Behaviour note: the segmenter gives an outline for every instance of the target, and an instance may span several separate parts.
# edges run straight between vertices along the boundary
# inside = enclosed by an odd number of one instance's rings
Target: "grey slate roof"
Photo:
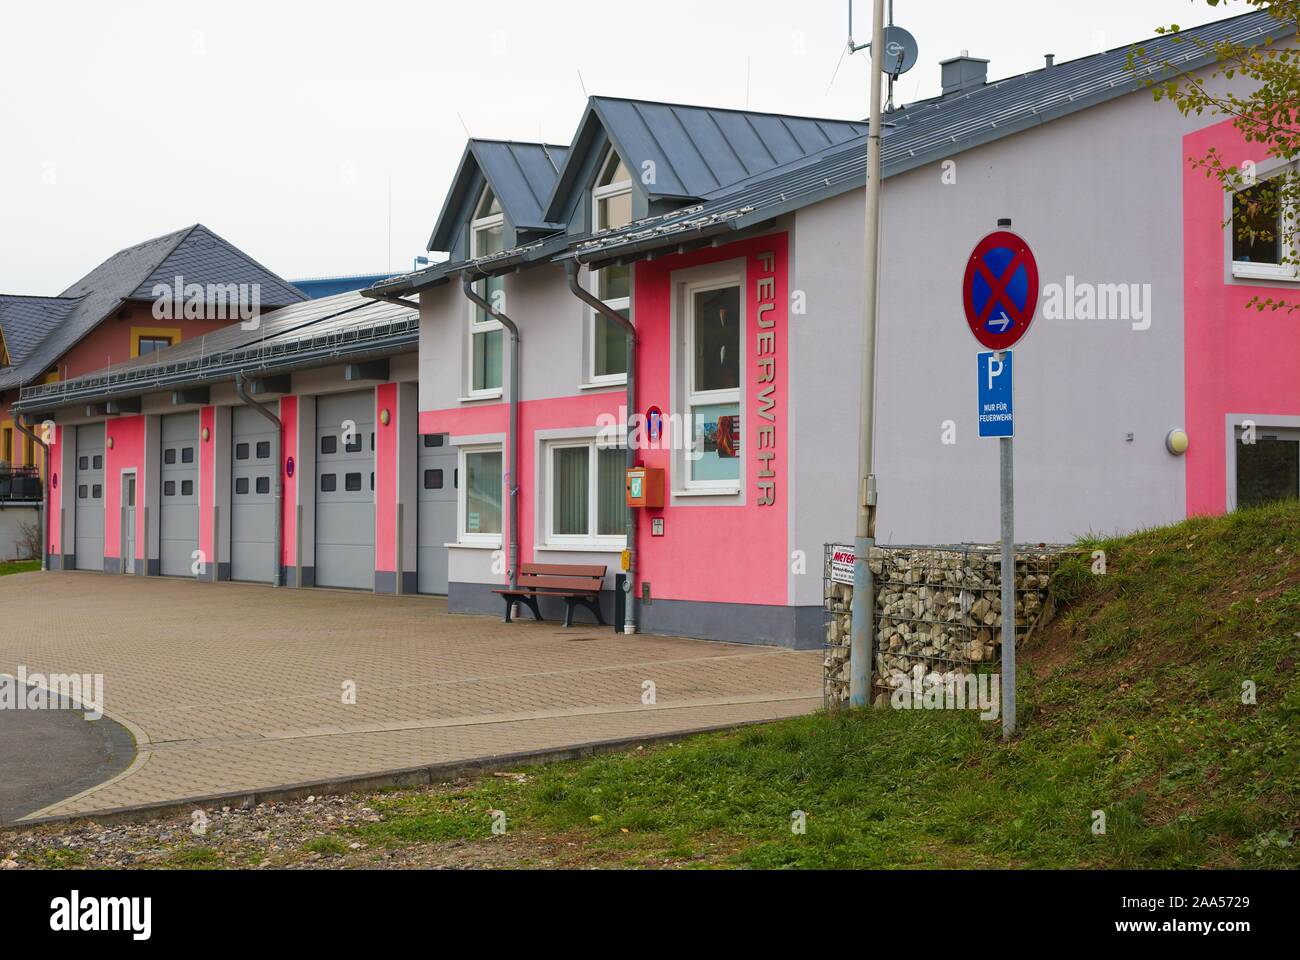
[[[1139,90],[1142,82],[1126,65],[1132,45],[1001,80],[970,91],[905,107],[888,115],[882,150],[883,175],[889,177]],[[864,187],[867,138],[862,137],[708,193],[699,204],[575,242],[568,255],[592,262],[630,256],[640,251],[732,230],[740,230],[841,193]],[[1213,44],[1229,38],[1248,46],[1289,36],[1294,29],[1263,10],[1184,30],[1179,41],[1168,35],[1139,44],[1152,64],[1167,62],[1186,72],[1214,62]]]
[[[654,182],[646,185],[650,199],[699,199],[722,187],[867,134],[867,125],[862,122],[812,118],[595,96],[591,98],[546,211],[547,220],[563,221],[570,194],[576,189],[583,159],[604,132],[636,175],[647,161],[654,163]]]
[[[71,404],[233,379],[235,372],[268,373],[347,362],[361,356],[407,352],[418,348],[419,330],[418,311],[348,293],[297,303],[262,317],[258,330],[245,330],[238,323],[166,349],[75,378],[26,388],[17,407],[21,411],[46,410]]]
[[[7,349],[10,365],[17,366],[45,339],[56,326],[65,320],[79,302],[79,298],[43,297],[8,295],[0,295],[0,331]]]
[[[447,249],[456,228],[455,217],[465,204],[467,193],[476,181],[475,170],[481,171],[495,192],[509,221],[520,231],[555,231],[560,225],[546,220],[544,210],[569,151],[567,146],[523,142],[471,139],[467,145],[429,242],[429,251]]]
[[[60,294],[62,299],[77,299],[76,305],[50,328],[46,336],[30,349],[22,362],[0,370],[0,391],[27,383],[44,372],[126,301],[136,300],[153,301],[152,290],[155,283],[171,285],[178,274],[188,283],[259,283],[262,307],[274,307],[302,301],[306,296],[201,224],[197,224],[119,251]]]

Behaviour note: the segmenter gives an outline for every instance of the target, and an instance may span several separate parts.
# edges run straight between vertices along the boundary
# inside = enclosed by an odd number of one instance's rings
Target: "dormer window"
[[[632,174],[612,146],[607,152],[592,190],[593,224],[596,231],[617,229],[633,222]],[[593,311],[588,336],[589,345],[586,378],[587,383],[594,386],[619,384],[626,381],[627,367],[626,332],[621,326]],[[601,300],[626,318],[631,316],[632,268],[626,264],[604,268],[593,273],[594,292]]]
[[[470,397],[498,396],[502,388],[503,331],[500,323],[476,304],[471,304],[467,357],[469,369],[468,385]],[[504,216],[498,199],[490,186],[485,186],[476,206],[470,226],[469,255],[472,260],[500,253],[504,248]],[[479,281],[475,284],[475,291],[497,309],[504,309],[504,278],[498,276]]]
[[[594,218],[593,222],[595,231],[619,228],[632,222],[632,175],[616,151],[610,148],[602,165],[600,174],[593,189]]]

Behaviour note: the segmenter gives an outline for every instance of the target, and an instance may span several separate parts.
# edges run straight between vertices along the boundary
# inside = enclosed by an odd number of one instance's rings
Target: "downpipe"
[[[48,559],[50,550],[51,468],[49,447],[25,422],[25,415],[15,416],[15,423],[21,433],[30,439],[42,449],[45,466],[43,480],[42,519],[42,528],[41,571],[48,571]]]
[[[510,334],[511,343],[510,356],[510,378],[508,396],[509,417],[508,434],[508,485],[510,528],[508,567],[508,584],[511,589],[517,588],[519,567],[519,498],[520,488],[517,477],[518,463],[518,412],[520,392],[520,355],[521,339],[518,326],[511,318],[496,308],[474,290],[473,285],[479,279],[486,279],[486,273],[475,278],[472,271],[467,270],[461,273],[462,291],[467,299],[498,321]]]
[[[275,501],[274,560],[272,586],[278,588],[282,586],[282,548],[284,520],[283,511],[283,422],[265,406],[251,397],[247,391],[247,381],[244,373],[240,372],[235,375],[235,386],[237,394],[246,405],[254,409],[274,425],[275,431],[275,452],[276,474],[274,493]],[[217,576],[217,571],[213,570],[214,581]]]
[[[611,308],[582,286],[579,273],[580,265],[575,259],[565,260],[568,285],[573,295],[604,317],[623,328],[627,337],[628,370],[626,383],[627,433],[625,441],[627,469],[631,469],[637,466],[637,453],[632,444],[632,418],[636,410],[636,327],[630,320]],[[624,634],[633,636],[637,631],[637,601],[635,584],[638,559],[637,544],[637,511],[630,506],[625,509],[625,536],[630,560],[625,579],[625,605]]]

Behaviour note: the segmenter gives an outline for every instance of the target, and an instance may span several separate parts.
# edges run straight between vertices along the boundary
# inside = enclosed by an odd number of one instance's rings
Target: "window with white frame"
[[[620,228],[631,222],[633,217],[632,175],[612,146],[607,152],[592,190],[593,226],[596,231]],[[625,382],[627,373],[627,340],[625,328],[593,310],[587,375],[589,382],[595,384]],[[614,265],[593,272],[594,291],[598,298],[624,317],[631,318],[632,267],[628,265]]]
[[[1236,432],[1236,481],[1235,502],[1237,509],[1245,509],[1282,501],[1300,499],[1300,429],[1274,429],[1261,426],[1247,433],[1239,427]]]
[[[503,448],[499,445],[494,446],[468,447],[459,449],[458,490],[458,542],[469,545],[499,546],[502,540],[503,492]]]
[[[556,547],[625,549],[625,504],[626,453],[624,447],[605,447],[593,439],[551,441],[545,449],[546,480],[544,489],[545,545]]]
[[[1297,213],[1286,198],[1288,173],[1262,181],[1232,194],[1231,240],[1232,244],[1232,272],[1234,277],[1249,279],[1293,280],[1297,278],[1297,253],[1291,245],[1296,229]]]
[[[731,277],[721,280],[691,284],[685,287],[685,411],[690,417],[691,449],[687,457],[686,484],[688,489],[734,492],[739,489],[742,424],[740,381],[741,332],[743,321],[739,277]]]
[[[502,388],[504,336],[502,325],[477,304],[470,304],[468,348],[468,388],[470,397],[499,395]],[[497,199],[490,186],[483,189],[470,226],[469,258],[475,259],[502,252],[504,242],[504,215]],[[476,292],[495,307],[503,307],[504,277],[492,277],[474,283]]]

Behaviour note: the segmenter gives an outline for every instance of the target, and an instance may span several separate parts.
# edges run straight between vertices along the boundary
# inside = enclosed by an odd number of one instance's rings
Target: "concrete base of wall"
[[[801,650],[818,649],[823,641],[823,607],[793,607],[656,600],[649,605],[639,604],[640,628],[643,632],[697,639],[782,647]],[[450,613],[504,616],[504,600],[487,584],[451,583],[449,589],[448,606]],[[547,620],[563,621],[565,602],[552,598],[542,598],[539,605]],[[600,605],[609,630],[613,631],[615,595],[607,591],[601,594]],[[579,609],[575,615],[576,624],[587,625],[591,619],[589,612]],[[531,619],[531,613],[522,608],[520,618]]]
[[[310,588],[315,586],[314,567],[302,567],[302,583],[298,585],[297,578],[297,567],[283,567],[281,581],[285,585],[291,588],[296,588],[300,586],[306,588]]]

